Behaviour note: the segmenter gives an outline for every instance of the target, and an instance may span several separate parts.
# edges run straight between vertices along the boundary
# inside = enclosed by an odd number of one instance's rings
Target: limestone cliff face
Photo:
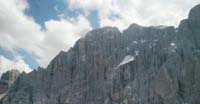
[[[1,94],[7,91],[8,89],[9,88],[13,85],[20,74],[21,73],[17,70],[9,70],[11,71],[7,71],[7,72],[2,74],[0,81],[0,94]]]
[[[180,26],[176,29],[173,27],[153,26],[149,27],[145,27],[133,24],[127,29],[121,32],[115,27],[105,27],[88,32],[85,37],[78,40],[74,47],[67,52],[60,52],[51,62],[46,69],[39,68],[38,70],[35,70],[29,74],[21,74],[7,95],[1,101],[2,104],[199,104],[200,102],[200,47],[200,4],[191,10],[188,19],[181,21]]]
[[[20,72],[17,70],[13,70],[15,69],[8,71],[2,74],[0,81],[0,100],[4,97],[12,86],[13,84],[14,86],[14,84],[17,79],[19,75],[20,77]]]

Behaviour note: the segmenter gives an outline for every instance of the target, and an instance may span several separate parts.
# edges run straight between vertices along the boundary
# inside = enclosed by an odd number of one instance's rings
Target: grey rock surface
[[[11,70],[10,70],[5,73],[2,74],[0,81],[0,94],[1,94],[7,91],[8,89],[9,88],[13,85],[20,74],[21,73],[17,70],[13,70],[15,69]]]
[[[115,27],[106,27],[93,30],[87,33],[85,37],[78,40],[73,48],[66,52],[61,51],[50,63],[46,69],[40,68],[28,74],[22,73],[17,80],[6,96],[1,100],[1,104],[200,104],[200,33],[200,5],[198,5],[190,11],[189,18],[181,21],[180,26],[177,28],[172,27],[156,26],[145,27],[133,24],[127,29],[121,32]]]
[[[13,89],[10,87],[12,87],[17,79],[20,75],[20,72],[18,70],[14,69],[10,70],[2,74],[0,81],[0,101],[3,97],[4,99],[5,94],[6,96],[9,91],[9,89]]]

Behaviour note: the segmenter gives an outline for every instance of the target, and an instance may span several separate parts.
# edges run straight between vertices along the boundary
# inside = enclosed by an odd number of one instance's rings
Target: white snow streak
[[[134,56],[128,55],[125,57],[124,58],[120,63],[118,66],[119,67],[130,62],[134,60]]]

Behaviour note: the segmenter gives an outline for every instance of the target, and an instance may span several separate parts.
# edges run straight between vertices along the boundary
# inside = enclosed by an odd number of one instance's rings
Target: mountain
[[[4,95],[5,97],[5,95],[8,91],[9,88],[12,87],[12,86],[15,82],[18,77],[19,75],[20,77],[20,72],[17,70],[13,70],[15,69],[8,71],[7,72],[2,74],[0,81],[0,100]]]
[[[188,19],[182,20],[178,28],[162,26],[154,26],[146,27],[135,24],[130,25],[127,29],[121,32],[115,27],[106,27],[93,30],[87,33],[84,38],[79,39],[73,48],[66,52],[61,51],[50,63],[47,68],[40,68],[28,74],[23,73],[18,77],[13,86],[9,90],[5,97],[1,99],[1,104],[200,104],[200,47],[200,4],[191,9]]]

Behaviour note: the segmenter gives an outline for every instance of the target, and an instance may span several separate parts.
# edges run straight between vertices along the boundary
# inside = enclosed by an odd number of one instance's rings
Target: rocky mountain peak
[[[7,89],[11,87],[19,76],[20,74],[21,73],[17,70],[13,69],[14,70],[10,70],[2,74],[0,81],[0,93],[5,93],[3,92],[7,91]]]
[[[131,30],[132,29],[141,29],[143,27],[135,23],[133,23],[127,28]]]
[[[14,69],[12,70],[10,70],[5,73],[2,74],[1,79],[2,80],[8,83],[9,86],[11,86],[18,77],[20,74],[20,72],[18,70]]]
[[[199,28],[200,26],[200,17],[199,19],[200,15],[200,4],[196,6],[190,10],[189,16],[188,20],[189,18],[189,24],[190,24],[192,28]]]
[[[84,39],[87,39],[88,41],[91,40],[92,41],[96,39],[105,38],[111,38],[115,35],[117,35],[121,34],[121,33],[117,27],[106,26],[108,27],[98,28],[93,30],[89,32],[85,35]]]

